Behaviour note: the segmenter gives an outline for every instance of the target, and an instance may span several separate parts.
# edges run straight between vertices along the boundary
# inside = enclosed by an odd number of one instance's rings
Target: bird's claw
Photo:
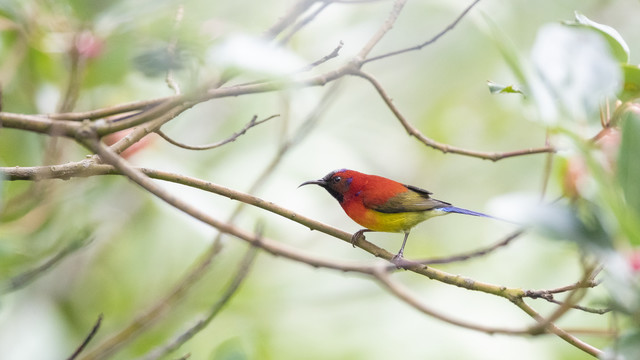
[[[364,230],[360,230],[354,233],[351,238],[351,243],[354,248],[356,247],[356,244],[361,236],[364,241],[365,237],[364,234],[365,230],[363,229]]]
[[[405,268],[406,265],[407,267],[408,262],[403,256],[403,252],[399,252],[399,253],[393,256],[389,261],[395,265],[397,269],[401,269]]]
[[[391,258],[391,262],[393,262],[395,264],[399,263],[403,261],[404,261],[403,253],[401,252],[399,252],[399,253],[395,255]]]

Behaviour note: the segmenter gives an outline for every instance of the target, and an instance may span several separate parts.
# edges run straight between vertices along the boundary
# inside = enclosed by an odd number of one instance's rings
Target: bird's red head
[[[318,185],[326,189],[338,202],[343,203],[345,194],[348,193],[352,186],[354,179],[364,174],[352,170],[344,169],[340,169],[331,172],[319,180],[308,181],[301,184],[300,186],[312,184]]]

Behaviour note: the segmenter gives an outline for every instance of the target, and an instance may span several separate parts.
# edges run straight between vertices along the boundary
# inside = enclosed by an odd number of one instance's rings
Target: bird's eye
[[[341,177],[339,176],[334,177],[332,180],[334,183],[339,183],[341,181]]]

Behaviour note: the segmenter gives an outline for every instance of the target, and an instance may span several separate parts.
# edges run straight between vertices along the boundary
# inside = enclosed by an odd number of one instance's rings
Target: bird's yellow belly
[[[437,210],[433,210],[422,212],[385,213],[368,210],[365,216],[358,219],[352,217],[353,220],[370,230],[384,232],[406,232],[419,223],[432,217],[447,214]]]

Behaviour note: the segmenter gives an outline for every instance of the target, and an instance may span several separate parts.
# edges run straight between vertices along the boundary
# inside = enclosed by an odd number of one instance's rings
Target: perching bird
[[[415,225],[432,217],[453,213],[492,218],[494,217],[481,213],[453,206],[449,203],[431,198],[429,191],[413,186],[400,183],[380,176],[364,174],[356,171],[345,169],[341,169],[332,172],[318,180],[304,182],[300,186],[312,184],[318,185],[326,189],[340,204],[347,215],[357,223],[366,228],[355,233],[352,238],[352,244],[365,232],[369,231],[388,232],[404,232],[404,240],[398,253],[394,256],[394,260],[402,259],[405,245],[410,231]]]

